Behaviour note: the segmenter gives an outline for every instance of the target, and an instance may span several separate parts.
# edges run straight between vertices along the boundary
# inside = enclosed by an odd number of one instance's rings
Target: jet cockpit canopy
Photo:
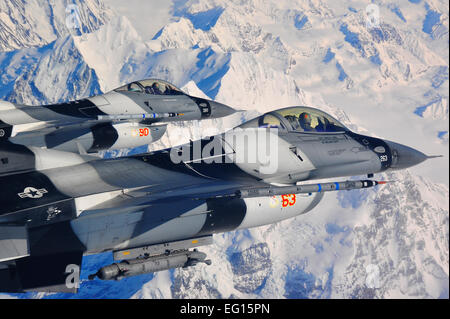
[[[261,116],[243,124],[239,127],[244,128],[256,127],[265,128],[277,128],[282,130],[302,132],[339,132],[348,131],[348,129],[340,122],[328,114],[320,110],[314,108],[303,106],[299,106],[295,107],[289,107],[269,112]]]
[[[147,79],[145,80],[137,81],[129,83],[114,90],[114,91],[119,92],[133,92],[146,94],[157,95],[186,95],[182,91],[173,85],[165,81],[157,79]]]

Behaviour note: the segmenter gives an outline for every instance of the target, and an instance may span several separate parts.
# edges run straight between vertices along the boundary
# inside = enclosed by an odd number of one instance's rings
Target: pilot
[[[170,85],[166,85],[166,90],[165,94],[168,95],[176,95],[178,92],[174,87]]]
[[[309,113],[305,112],[304,112],[300,114],[299,119],[299,123],[301,127],[304,131],[314,131],[314,129],[315,128],[311,127],[311,117]]]
[[[158,82],[154,82],[152,85],[152,89],[154,93],[154,94],[159,95],[164,95],[166,89],[164,85]]]

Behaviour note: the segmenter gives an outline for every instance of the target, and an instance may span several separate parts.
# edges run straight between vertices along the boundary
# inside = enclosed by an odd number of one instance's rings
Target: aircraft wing
[[[151,186],[125,190],[116,197],[84,211],[75,219],[65,221],[30,229],[20,225],[0,224],[0,292],[9,292],[38,291],[55,292],[77,292],[77,286],[73,283],[78,283],[84,248],[74,231],[78,222],[86,222],[86,217],[91,224],[107,224],[114,215],[123,213],[124,218],[123,223],[130,221],[126,218],[139,216],[138,212],[149,210],[155,213],[151,220],[155,227],[172,219],[183,215],[185,205],[190,206],[195,201],[219,200],[224,209],[232,211],[233,207],[227,207],[228,198],[236,197],[241,198],[264,196],[274,196],[284,194],[321,192],[372,187],[384,183],[370,180],[360,181],[352,181],[284,186],[276,186],[260,182],[231,182],[204,178],[187,187],[178,187],[160,185],[159,187]],[[55,242],[64,242],[64,250],[58,245],[53,246]],[[116,227],[123,227],[120,219]]]
[[[29,291],[52,292],[77,292],[77,286],[75,283],[79,282],[79,271],[81,268],[81,264],[83,252],[80,250],[56,251],[52,251],[52,241],[59,240],[66,240],[64,233],[68,231],[69,223],[66,222],[61,225],[56,225],[44,227],[30,231],[24,226],[8,225],[0,225],[0,292],[25,292]],[[37,247],[38,254],[34,255],[30,255],[30,251],[34,251]],[[70,240],[77,240],[73,238]]]
[[[6,225],[0,225],[0,262],[3,262],[24,257],[29,256],[28,234],[26,229],[24,226]]]
[[[25,225],[11,225],[0,221],[0,292],[26,292],[30,291],[59,292],[76,292],[78,287],[72,283],[79,282],[79,277],[84,247],[74,233],[72,229],[71,220],[64,221],[28,229]],[[180,200],[194,200],[199,197],[209,197],[224,196],[232,194],[245,185],[214,180],[204,179],[188,188],[173,188],[173,186],[147,187],[136,189],[124,190],[122,194],[104,203],[83,212],[78,218],[88,217],[93,214],[113,214],[117,212],[127,211],[132,212],[147,206],[159,207],[157,203],[174,203]],[[57,242],[65,242],[63,251],[60,245],[56,245]],[[176,209],[171,214],[177,214]]]

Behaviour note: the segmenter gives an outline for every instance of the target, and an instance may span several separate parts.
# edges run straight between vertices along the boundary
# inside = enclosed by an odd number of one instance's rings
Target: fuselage
[[[203,120],[209,118],[217,118],[235,113],[233,109],[225,105],[206,99],[199,98],[188,95],[166,82],[159,80],[146,80],[134,82],[104,94],[71,102],[41,106],[34,106],[16,105],[10,102],[0,101],[0,140],[7,139],[13,143],[30,146],[73,152],[77,152],[81,149],[91,153],[109,149],[118,149],[128,147],[135,147],[151,143],[161,138],[167,129],[165,123],[176,121]],[[164,90],[156,91],[156,85],[165,86]]]
[[[14,173],[11,168],[0,177],[1,199],[0,223],[15,223],[28,225],[31,241],[39,237],[42,227],[50,229],[58,227],[64,222],[70,230],[66,235],[71,237],[64,244],[65,249],[81,249],[86,253],[114,250],[194,237],[269,224],[307,212],[318,204],[324,194],[318,193],[297,195],[293,194],[247,198],[218,198],[195,195],[226,190],[231,187],[244,187],[262,183],[294,184],[299,181],[340,176],[349,176],[380,172],[388,169],[393,159],[381,160],[379,154],[371,149],[381,145],[390,152],[389,146],[383,141],[346,132],[313,134],[294,132],[280,132],[250,128],[230,132],[210,138],[174,148],[151,153],[116,159],[102,159],[63,152],[18,146],[8,147],[0,153],[2,158],[8,158],[8,165],[18,162],[27,163],[28,167],[17,167]],[[256,151],[248,147],[248,137],[256,132],[275,143],[278,151],[269,153],[267,158],[248,159],[248,155]],[[363,138],[374,144],[363,146]],[[200,157],[194,151],[198,146]],[[185,158],[186,152],[194,158]],[[263,147],[257,140],[256,146]]]
[[[350,190],[372,187],[381,183],[370,180],[319,183],[295,185],[299,182],[341,176],[369,175],[393,169],[402,169],[419,163],[427,158],[424,154],[399,144],[353,133],[327,114],[313,108],[295,107],[267,113],[223,134],[160,151],[119,158],[103,159],[93,156],[17,144],[7,139],[0,139],[0,248],[0,290],[5,291],[76,291],[82,255],[111,251],[116,262],[98,269],[89,279],[118,280],[125,277],[174,268],[194,266],[199,263],[211,263],[202,252],[189,249],[212,243],[213,234],[271,224],[311,211],[322,199],[324,191]]]

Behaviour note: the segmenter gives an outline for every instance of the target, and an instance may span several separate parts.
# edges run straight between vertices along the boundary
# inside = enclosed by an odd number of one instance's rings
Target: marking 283
[[[294,194],[284,194],[286,195],[281,195],[282,201],[282,207],[293,206],[296,202],[296,195]]]

